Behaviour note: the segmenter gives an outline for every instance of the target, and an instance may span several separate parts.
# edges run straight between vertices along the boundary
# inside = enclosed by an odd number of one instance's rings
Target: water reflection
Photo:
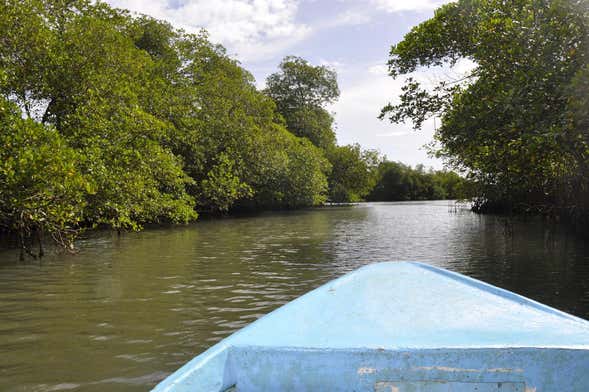
[[[94,234],[80,243],[81,253],[75,256],[50,255],[41,262],[19,263],[15,252],[0,252],[0,376],[0,389],[9,391],[98,390],[129,391],[146,389],[205,348],[278,306],[323,283],[361,265],[377,261],[412,260],[428,262],[484,280],[584,317],[589,317],[589,245],[560,226],[548,225],[538,220],[508,220],[499,217],[477,216],[467,211],[448,209],[448,202],[378,203],[347,207],[263,214],[257,216],[205,221],[188,227],[152,230],[118,237],[109,233]]]

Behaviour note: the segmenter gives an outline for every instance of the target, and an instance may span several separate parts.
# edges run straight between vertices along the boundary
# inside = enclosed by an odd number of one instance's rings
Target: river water
[[[79,242],[79,254],[63,255],[54,251],[40,261],[19,262],[17,252],[0,250],[0,391],[146,391],[199,352],[266,313],[329,280],[368,263],[383,261],[410,260],[426,262],[468,275],[513,291],[579,316],[589,319],[589,243],[561,226],[530,218],[509,219],[496,216],[479,216],[443,200],[438,202],[376,203],[288,212],[274,212],[250,216],[201,221],[191,226],[156,229],[127,234],[93,233]]]

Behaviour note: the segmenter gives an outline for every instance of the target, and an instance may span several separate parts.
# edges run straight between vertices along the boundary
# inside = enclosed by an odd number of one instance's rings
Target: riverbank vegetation
[[[253,76],[225,52],[223,47],[210,42],[205,30],[193,35],[176,29],[167,23],[110,7],[104,3],[81,0],[62,2],[35,0],[10,0],[0,4],[0,144],[0,231],[17,234],[21,249],[33,255],[44,253],[41,248],[34,252],[32,242],[49,236],[66,248],[72,247],[74,238],[84,228],[101,226],[119,230],[137,230],[147,223],[182,223],[192,221],[202,212],[221,213],[238,209],[296,208],[323,204],[326,200],[337,202],[364,200],[376,183],[380,156],[357,145],[337,146],[332,115],[325,107],[339,97],[336,73],[327,67],[315,66],[298,57],[286,57],[276,72],[268,77],[265,91],[257,90]]]
[[[571,218],[578,222],[589,222],[589,12],[586,2],[574,0],[556,1],[521,0],[506,2],[495,0],[461,0],[438,8],[433,18],[412,29],[401,42],[392,47],[389,68],[391,77],[405,77],[405,86],[400,100],[383,108],[381,116],[397,123],[411,119],[418,129],[426,118],[440,117],[442,121],[435,136],[441,147],[436,154],[444,158],[455,168],[467,174],[475,185],[475,209],[482,212],[539,212]],[[411,73],[424,67],[451,66],[461,59],[469,59],[476,65],[463,80],[442,80],[433,87],[421,84]]]
[[[319,204],[326,200],[331,166],[322,150],[308,139],[289,132],[272,99],[255,88],[253,77],[225,53],[224,48],[209,41],[205,32],[190,34],[175,29],[166,23],[90,1],[59,2],[27,0],[4,2],[0,7],[0,114],[2,148],[0,167],[0,224],[4,230],[18,233],[23,248],[31,252],[24,239],[47,233],[68,247],[80,228],[101,225],[119,229],[135,229],[152,222],[187,222],[197,218],[197,211],[226,211],[238,204],[252,205],[258,208],[288,208]]]

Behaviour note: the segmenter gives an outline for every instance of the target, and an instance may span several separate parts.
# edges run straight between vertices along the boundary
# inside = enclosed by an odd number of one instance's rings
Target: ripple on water
[[[562,226],[524,219],[508,221],[501,217],[478,216],[466,211],[449,213],[448,202],[422,202],[418,203],[372,203],[355,207],[329,208],[207,221],[184,227],[150,230],[118,236],[107,233],[92,233],[80,242],[80,253],[72,257],[52,251],[41,261],[18,263],[18,253],[0,250],[0,390],[21,391],[80,390],[142,391],[149,388],[199,352],[272,310],[327,281],[368,263],[379,261],[410,260],[427,262],[487,281],[584,317],[589,317],[589,243],[572,235]]]

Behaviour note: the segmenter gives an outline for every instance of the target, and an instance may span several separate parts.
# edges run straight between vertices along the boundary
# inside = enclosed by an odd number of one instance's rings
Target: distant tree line
[[[465,179],[452,171],[440,170],[436,171],[432,169],[426,171],[423,165],[418,165],[414,168],[398,162],[384,161],[378,167],[376,171],[376,182],[374,187],[367,197],[367,200],[374,201],[398,201],[421,200],[466,199],[470,191],[469,185]]]
[[[492,211],[538,212],[571,218],[587,231],[589,220],[589,9],[585,0],[546,1],[542,0],[460,0],[440,7],[431,19],[413,28],[399,43],[392,47],[389,68],[391,77],[407,77],[400,100],[384,107],[381,116],[395,122],[412,121],[418,129],[426,119],[435,116],[442,120],[435,136],[441,147],[437,153],[458,170],[465,173],[475,185],[475,210]],[[411,73],[423,67],[450,66],[465,58],[475,63],[474,69],[462,79],[441,81],[432,88],[422,85]]]

